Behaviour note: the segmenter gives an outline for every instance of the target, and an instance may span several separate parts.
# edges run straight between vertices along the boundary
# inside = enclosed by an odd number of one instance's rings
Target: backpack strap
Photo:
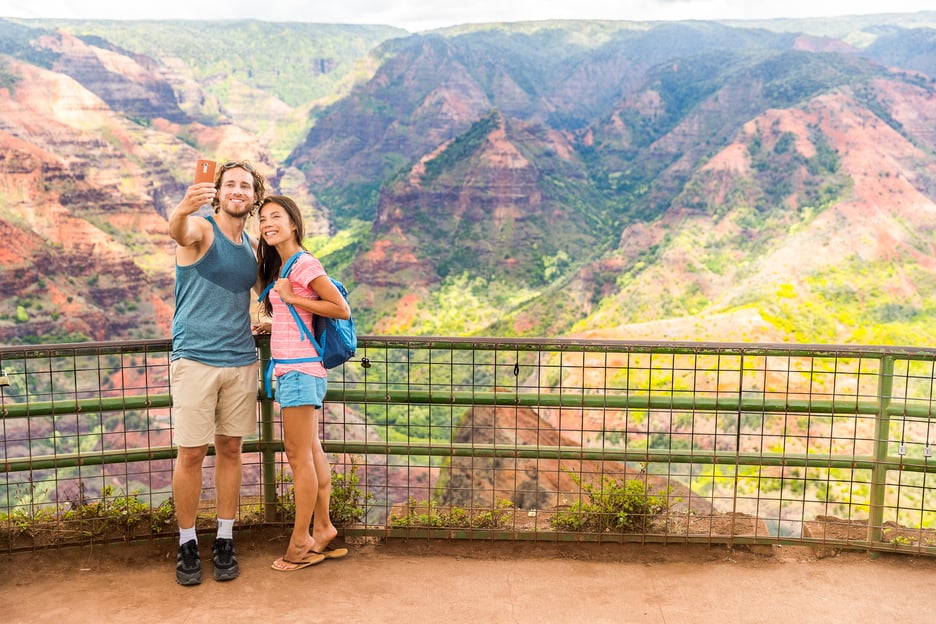
[[[301,341],[308,337],[319,355],[314,357],[278,359],[271,358],[264,372],[264,387],[267,398],[272,398],[272,375],[277,363],[285,364],[304,363],[322,361],[322,347],[315,338],[313,333],[304,322],[293,305],[284,301],[299,329]],[[301,249],[287,260],[281,270],[280,277],[286,278],[297,260],[304,253],[309,253]],[[272,281],[262,292],[257,301],[262,302],[276,282]]]
[[[300,331],[300,339],[304,341],[307,337],[316,346],[317,352],[321,354],[321,348],[319,344],[315,339],[313,333],[303,321],[293,305],[285,302],[283,302],[289,310]],[[281,278],[287,278],[294,264],[303,253],[309,253],[304,250],[300,250],[294,254],[286,261],[281,270],[280,275]],[[267,285],[256,301],[261,302],[266,297],[276,282],[274,281]]]
[[[298,358],[276,359],[271,358],[266,367],[264,374],[264,390],[267,398],[273,399],[272,386],[272,378],[275,367],[277,363],[286,364],[301,363],[323,361],[320,355],[315,357]]]

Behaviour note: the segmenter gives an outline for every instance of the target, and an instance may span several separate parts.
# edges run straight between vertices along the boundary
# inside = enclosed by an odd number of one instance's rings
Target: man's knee
[[[176,463],[176,467],[180,469],[187,470],[200,469],[207,453],[208,445],[196,447],[178,447],[178,451]]]
[[[242,438],[221,435],[217,435],[215,439],[215,447],[217,455],[226,459],[239,458],[242,447]]]

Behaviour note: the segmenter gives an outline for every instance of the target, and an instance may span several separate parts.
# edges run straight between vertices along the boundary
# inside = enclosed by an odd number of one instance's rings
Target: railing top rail
[[[171,349],[171,340],[161,339],[147,339],[145,340],[131,340],[71,343],[57,343],[30,345],[0,346],[0,359],[44,358],[62,356],[91,355],[148,352],[165,352]]]
[[[858,357],[873,358],[894,357],[927,360],[936,360],[936,348],[880,345],[845,345],[794,343],[756,343],[620,340],[602,340],[571,338],[444,337],[440,336],[365,336],[358,336],[359,349],[376,348],[406,348],[538,351],[548,350],[565,351],[614,352],[724,355],[839,357]],[[0,360],[28,357],[68,356],[106,353],[163,352],[171,349],[171,340],[163,339],[113,341],[5,346],[0,346]],[[268,336],[257,336],[257,343],[269,342]]]
[[[769,355],[788,356],[798,355],[815,356],[840,356],[880,358],[890,356],[907,358],[936,359],[936,349],[910,346],[804,344],[794,343],[752,343],[620,340],[601,340],[570,338],[508,338],[413,336],[359,336],[359,344],[364,346],[408,348],[423,346],[430,348],[471,349],[514,349],[519,351],[568,350],[620,352],[661,352],[679,354]]]

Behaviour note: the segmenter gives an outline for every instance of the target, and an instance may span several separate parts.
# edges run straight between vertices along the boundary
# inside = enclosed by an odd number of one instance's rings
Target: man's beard
[[[231,217],[240,219],[241,218],[245,218],[249,216],[253,208],[253,206],[249,204],[235,205],[229,202],[221,205],[221,210],[223,211]]]

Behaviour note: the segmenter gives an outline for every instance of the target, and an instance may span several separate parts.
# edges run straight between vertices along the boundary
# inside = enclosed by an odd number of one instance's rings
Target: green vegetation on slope
[[[402,29],[385,26],[372,26],[242,21],[113,21],[42,20],[41,25],[59,28],[79,36],[97,37],[131,51],[159,60],[179,59],[200,80],[237,80],[274,95],[294,108],[333,95],[336,86],[353,68],[354,60],[363,57],[376,45],[388,39],[407,34]]]
[[[10,69],[9,65],[4,58],[0,58],[0,89],[9,89],[12,94],[14,92],[15,86],[19,79]]]

